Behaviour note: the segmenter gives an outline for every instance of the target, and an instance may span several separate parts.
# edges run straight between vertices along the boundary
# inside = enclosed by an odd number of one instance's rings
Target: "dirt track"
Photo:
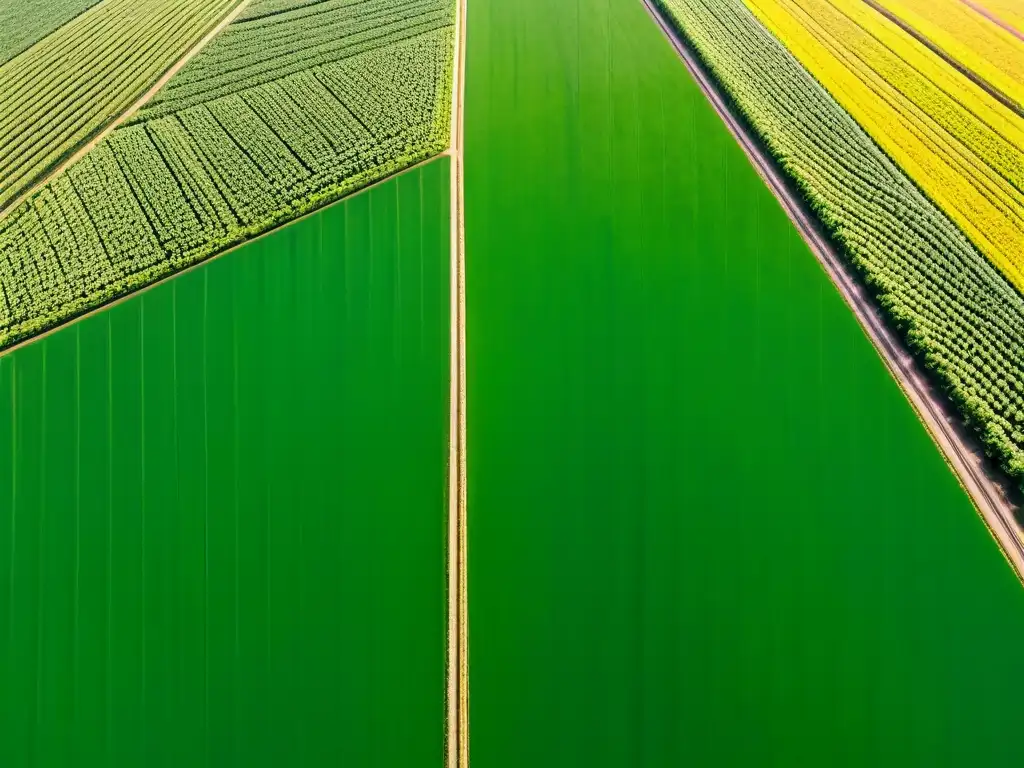
[[[849,306],[891,373],[906,395],[968,494],[1017,575],[1024,581],[1024,531],[1016,521],[1019,509],[1011,499],[1008,481],[991,471],[980,446],[963,424],[946,397],[939,391],[889,327],[869,294],[820,230],[813,215],[790,190],[779,170],[728,107],[726,99],[681,37],[650,0],[643,0],[645,7],[681,57],[690,73],[744,151],[759,174],[779,201]]]
[[[458,0],[453,61],[451,132],[449,154],[451,158],[451,275],[450,406],[448,592],[447,767],[452,768],[469,768],[468,730],[468,638],[467,557],[466,368],[464,208],[463,174],[463,109],[465,76],[466,0]]]

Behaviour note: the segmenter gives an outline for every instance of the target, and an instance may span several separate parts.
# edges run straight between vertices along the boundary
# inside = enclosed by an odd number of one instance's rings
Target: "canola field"
[[[363,3],[348,0],[258,0],[186,66],[134,118],[0,221],[0,347],[9,345],[214,254],[445,150],[449,139],[453,4],[436,0],[408,3],[386,0]]]
[[[969,7],[990,19],[1016,38],[1024,41],[1024,9],[1017,0],[961,0]]]
[[[1006,107],[862,0],[745,0],[760,21],[779,38],[816,79],[827,87],[841,105],[939,206],[1020,291],[1024,285],[1024,117]]]
[[[951,59],[985,84],[1008,96],[1011,109],[1024,110],[1024,52],[1020,38],[962,0],[879,0],[879,5],[894,16],[923,41],[933,46],[937,53]]]

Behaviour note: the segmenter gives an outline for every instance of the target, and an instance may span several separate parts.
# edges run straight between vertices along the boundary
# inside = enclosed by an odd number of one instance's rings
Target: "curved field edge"
[[[713,12],[699,0],[652,0],[661,14],[682,37],[720,89],[752,138],[763,148],[814,215],[825,234],[864,283],[891,326],[975,432],[990,457],[1016,482],[1024,478],[1024,405],[1019,394],[1024,377],[1024,302],[1016,291],[849,116],[831,96],[753,16],[739,0],[725,0]],[[840,157],[823,153],[820,148],[796,143],[786,129],[795,125],[837,145],[853,142],[859,164],[876,169],[892,188],[878,188],[859,198],[848,192],[864,186],[864,175],[845,167]],[[759,69],[762,82],[721,44],[715,48],[712,39],[740,47],[751,44],[714,14],[725,13],[759,31],[758,45],[774,48],[772,66]],[[770,86],[785,94],[770,78],[783,72],[803,89],[802,95],[828,107],[822,115],[791,99],[788,108],[804,110],[790,114],[788,122],[771,121],[772,114],[763,110]],[[891,250],[890,260],[878,252],[879,241]],[[839,176],[830,176],[828,168],[839,169]],[[942,332],[947,325],[954,325],[954,333]],[[873,228],[864,227],[867,220],[878,222]],[[752,93],[763,100],[754,104]],[[896,207],[895,216],[885,206]],[[919,291],[931,294],[923,300]]]
[[[75,296],[49,311],[40,313],[0,330],[0,352],[12,348],[183,270],[194,266],[397,174],[410,169],[443,153],[448,149],[451,93],[451,45],[448,39],[450,31],[442,28],[438,30],[442,44],[438,50],[443,63],[434,94],[435,109],[432,123],[427,128],[430,137],[390,157],[374,157],[376,164],[312,192],[294,199],[247,224],[239,223],[222,229],[222,233],[183,253],[164,252],[157,262],[103,285],[100,289]],[[32,213],[44,194],[55,195],[50,188],[57,180],[71,187],[70,175],[78,166],[109,151],[110,143],[125,132],[139,129],[126,126],[114,132],[83,158],[37,192],[0,222],[0,255],[6,255],[2,238],[4,228],[19,228],[15,216]],[[5,302],[10,312],[8,289],[0,275],[0,302]],[[136,235],[153,239],[152,231],[143,232],[136,221]],[[397,143],[378,146],[378,152],[394,151]],[[35,264],[35,274],[41,274],[45,264]],[[38,262],[45,262],[46,254]],[[0,316],[5,308],[0,305]]]

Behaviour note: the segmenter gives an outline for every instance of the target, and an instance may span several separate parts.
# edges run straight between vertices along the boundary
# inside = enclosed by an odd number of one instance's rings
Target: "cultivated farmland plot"
[[[1018,477],[1024,472],[1024,299],[972,242],[885,153],[870,136],[757,19],[741,0],[660,0],[663,8],[731,97],[735,105],[805,197],[826,228],[874,290],[882,307],[901,329],[910,348],[920,354],[1005,468]],[[1019,146],[1001,156],[1013,168],[1020,151]],[[1005,199],[1014,206],[1024,206],[1024,199],[1008,191]],[[956,181],[976,195],[968,176]],[[772,0],[751,0],[751,5],[767,5]]]
[[[89,153],[0,220],[0,348],[250,238],[380,178],[445,150],[449,138],[453,5],[439,0],[358,2],[337,0],[255,1],[136,114]]]
[[[109,768],[148,766],[438,766],[444,745],[445,553],[443,536],[448,384],[448,160],[441,158],[251,243],[238,253],[166,282],[0,358],[0,764],[5,768],[76,765]]]
[[[0,68],[0,212],[57,163],[85,143],[142,94],[231,10],[241,0],[105,0],[60,28]]]
[[[837,101],[968,236],[973,244],[1020,290],[1024,289],[1024,118],[950,66],[921,43],[862,0],[746,0],[758,19],[794,53],[798,61],[834,94]],[[1024,46],[1018,55],[1024,60]]]

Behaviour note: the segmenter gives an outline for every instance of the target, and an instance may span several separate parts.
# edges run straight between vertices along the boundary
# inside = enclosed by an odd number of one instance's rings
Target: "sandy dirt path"
[[[242,0],[232,10],[197,43],[180,58],[141,96],[102,130],[73,154],[53,168],[37,182],[13,200],[0,211],[0,219],[18,206],[54,178],[83,157],[140,110],[176,74],[249,6],[252,0]]]
[[[779,201],[855,315],[859,323],[969,495],[991,533],[1017,575],[1024,580],[1024,531],[1016,520],[1020,509],[1011,498],[1009,483],[990,469],[980,445],[966,428],[948,400],[927,377],[924,371],[889,328],[867,291],[817,226],[816,219],[790,191],[780,171],[732,113],[717,86],[681,37],[650,0],[643,0],[645,7],[681,57],[690,73],[746,154],[754,167]]]
[[[451,289],[451,356],[449,487],[448,583],[447,764],[448,768],[469,768],[468,684],[467,507],[466,410],[465,245],[464,219],[463,126],[466,44],[466,0],[458,0],[454,41],[451,133],[449,154],[451,158]]]

